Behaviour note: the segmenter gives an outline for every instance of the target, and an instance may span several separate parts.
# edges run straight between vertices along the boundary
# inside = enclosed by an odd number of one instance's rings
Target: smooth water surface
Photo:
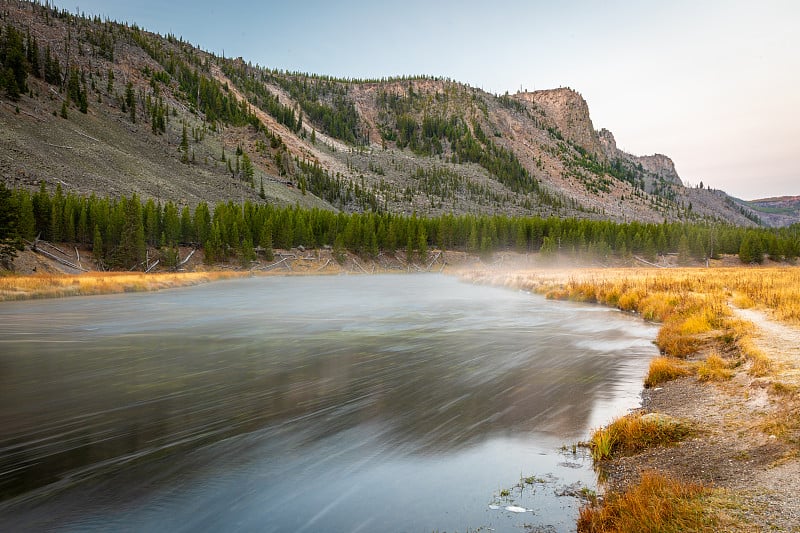
[[[524,524],[541,531],[573,531],[578,499],[564,495],[594,484],[594,475],[580,449],[573,455],[571,444],[586,437],[591,429],[638,404],[641,381],[654,349],[655,327],[607,308],[556,302],[504,289],[469,285],[441,275],[299,278],[254,278],[161,292],[0,304],[0,495],[0,530],[124,531],[464,531],[481,527],[518,531]],[[512,504],[527,510],[518,514],[504,509]]]

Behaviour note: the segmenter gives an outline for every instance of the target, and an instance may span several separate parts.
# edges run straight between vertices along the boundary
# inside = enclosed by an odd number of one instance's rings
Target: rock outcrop
[[[560,88],[556,89],[519,93],[515,97],[520,100],[533,103],[541,109],[561,133],[564,138],[575,143],[596,156],[599,160],[604,161],[606,157],[597,134],[591,120],[587,103],[580,94],[570,88]]]
[[[623,151],[618,148],[613,134],[608,130],[604,128],[596,133],[604,153],[609,160],[622,159],[636,165],[640,165],[647,171],[657,177],[669,183],[682,186],[683,183],[675,168],[674,163],[668,156],[661,154],[655,154],[647,156],[636,156]]]

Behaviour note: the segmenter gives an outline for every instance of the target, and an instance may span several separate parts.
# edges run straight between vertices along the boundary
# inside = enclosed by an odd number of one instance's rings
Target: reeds
[[[633,454],[651,447],[671,444],[687,438],[691,433],[691,428],[688,424],[671,417],[654,413],[644,415],[632,414],[615,419],[611,424],[595,431],[588,444],[594,460],[599,461],[609,459],[615,456]]]
[[[709,491],[700,484],[688,483],[654,472],[644,472],[639,483],[620,493],[612,493],[608,495],[602,505],[592,502],[580,509],[577,531],[581,533],[666,533],[715,531],[716,519],[704,508]]]

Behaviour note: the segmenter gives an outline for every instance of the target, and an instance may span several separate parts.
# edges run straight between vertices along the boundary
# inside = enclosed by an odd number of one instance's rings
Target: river
[[[483,527],[497,530],[572,531],[580,500],[568,494],[595,489],[595,476],[583,451],[571,447],[595,428],[638,404],[643,375],[656,350],[652,343],[657,328],[631,316],[603,307],[551,301],[512,290],[467,284],[441,275],[251,278],[162,292],[0,303],[0,530],[113,531],[470,531]]]

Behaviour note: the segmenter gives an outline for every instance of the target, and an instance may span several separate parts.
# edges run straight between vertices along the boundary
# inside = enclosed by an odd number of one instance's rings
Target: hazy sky
[[[56,6],[130,22],[159,33],[170,32],[209,51],[271,67],[347,77],[379,77],[403,74],[427,74],[447,77],[497,93],[568,86],[580,92],[587,101],[596,130],[605,127],[613,132],[620,148],[638,155],[665,153],[673,159],[685,183],[704,183],[745,199],[800,193],[800,98],[800,2],[794,0],[711,0],[571,1],[459,0],[338,1],[148,0],[56,0]]]

